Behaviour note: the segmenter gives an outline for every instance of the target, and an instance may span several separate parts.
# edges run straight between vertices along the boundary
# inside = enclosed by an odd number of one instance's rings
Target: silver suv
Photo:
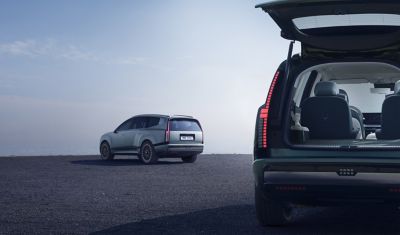
[[[157,162],[158,158],[165,157],[181,157],[183,162],[192,163],[196,161],[197,155],[203,152],[204,142],[202,129],[199,121],[190,116],[178,116],[156,115],[153,114],[149,115],[141,115],[135,116],[127,120],[117,127],[115,131],[104,134],[100,140],[100,151],[102,160],[113,160],[115,155],[137,155],[143,163],[148,164]]]

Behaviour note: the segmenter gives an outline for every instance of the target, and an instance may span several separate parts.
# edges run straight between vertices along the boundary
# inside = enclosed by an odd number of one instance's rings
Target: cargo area
[[[292,145],[307,147],[359,148],[400,148],[400,70],[396,65],[380,62],[343,62],[316,65],[305,70],[298,75],[295,81],[290,100],[290,117],[289,140]]]

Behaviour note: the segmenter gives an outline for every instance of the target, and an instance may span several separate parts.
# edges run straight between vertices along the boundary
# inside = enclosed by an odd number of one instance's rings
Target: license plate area
[[[195,139],[195,135],[191,134],[181,134],[180,136],[180,140],[183,141],[194,141]]]

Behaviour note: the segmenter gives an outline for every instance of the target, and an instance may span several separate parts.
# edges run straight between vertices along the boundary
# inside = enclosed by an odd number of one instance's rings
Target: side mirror
[[[115,134],[118,133],[118,130],[114,130],[113,134],[114,132]]]

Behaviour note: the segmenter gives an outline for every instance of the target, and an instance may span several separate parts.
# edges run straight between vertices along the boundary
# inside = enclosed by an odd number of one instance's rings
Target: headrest
[[[342,89],[339,89],[339,96],[340,96],[346,100],[346,102],[350,102],[349,101],[348,95],[346,91]]]
[[[317,82],[314,92],[316,96],[336,96],[339,94],[339,90],[335,82],[327,81],[322,81],[318,83]]]
[[[394,92],[395,95],[400,95],[400,80],[395,83]]]

